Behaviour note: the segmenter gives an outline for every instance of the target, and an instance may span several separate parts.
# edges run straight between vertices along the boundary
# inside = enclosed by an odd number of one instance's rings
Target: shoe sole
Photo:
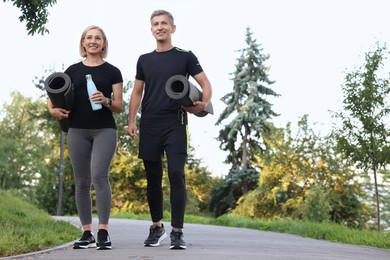
[[[112,246],[99,246],[98,245],[97,250],[111,250],[112,248]]]
[[[158,239],[157,243],[153,244],[144,244],[145,247],[156,247],[160,246],[160,242],[164,240],[167,236],[166,232],[164,232],[162,236]]]
[[[186,246],[182,245],[172,245],[171,244],[170,249],[176,249],[181,250],[186,249]]]
[[[96,243],[92,243],[90,244],[83,246],[85,245],[81,245],[73,246],[73,249],[82,249],[95,248],[97,247]]]

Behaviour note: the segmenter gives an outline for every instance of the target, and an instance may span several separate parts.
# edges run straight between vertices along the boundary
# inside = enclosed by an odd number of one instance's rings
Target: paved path
[[[164,260],[227,260],[231,259],[240,260],[255,260],[259,259],[276,260],[334,260],[338,259],[369,260],[390,260],[390,250],[384,250],[367,247],[336,243],[297,236],[293,235],[239,228],[192,224],[185,224],[184,234],[187,245],[187,250],[169,250],[169,237],[163,241],[160,247],[152,248],[143,246],[143,242],[147,235],[150,222],[148,221],[117,219],[110,219],[110,234],[114,249],[104,251],[93,249],[76,250],[72,249],[72,243],[46,251],[14,257],[11,259],[49,259],[53,260],[66,259],[100,259],[119,260],[123,259]],[[59,217],[69,222],[79,225],[78,218],[68,217]],[[170,224],[166,223],[167,232],[170,232]],[[94,227],[96,227],[96,219],[94,219]]]

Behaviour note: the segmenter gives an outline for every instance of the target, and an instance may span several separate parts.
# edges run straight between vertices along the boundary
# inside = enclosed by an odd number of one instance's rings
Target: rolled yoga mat
[[[165,90],[168,96],[173,99],[177,100],[180,105],[185,106],[192,106],[194,102],[202,99],[202,92],[194,85],[184,76],[180,75],[174,75],[168,79],[165,86]],[[213,114],[213,107],[211,102],[209,102],[204,111],[194,114],[199,117],[203,117],[210,113]]]
[[[72,83],[70,78],[67,74],[60,72],[56,72],[47,77],[44,83],[45,88],[50,99],[53,104],[55,108],[63,108],[67,110],[71,110],[74,100],[74,95]],[[59,120],[58,119],[60,127],[63,132],[68,132],[69,126],[68,118],[67,119]]]

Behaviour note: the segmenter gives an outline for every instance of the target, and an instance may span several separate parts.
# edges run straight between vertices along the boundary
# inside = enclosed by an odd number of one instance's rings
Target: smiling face
[[[99,29],[92,29],[87,31],[82,41],[82,46],[83,46],[86,53],[91,55],[95,55],[99,54],[100,55],[105,47],[105,43],[104,39],[103,34]]]
[[[171,34],[175,33],[176,26],[173,24],[168,16],[164,14],[165,15],[162,15],[154,16],[151,21],[151,31],[153,35],[158,42],[164,42],[171,41]]]

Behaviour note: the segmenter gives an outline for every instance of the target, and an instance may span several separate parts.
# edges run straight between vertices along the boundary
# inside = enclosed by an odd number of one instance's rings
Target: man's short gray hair
[[[163,10],[155,10],[151,15],[150,20],[152,24],[152,20],[155,16],[166,15],[168,16],[172,25],[174,25],[174,19],[171,13],[167,11]]]

